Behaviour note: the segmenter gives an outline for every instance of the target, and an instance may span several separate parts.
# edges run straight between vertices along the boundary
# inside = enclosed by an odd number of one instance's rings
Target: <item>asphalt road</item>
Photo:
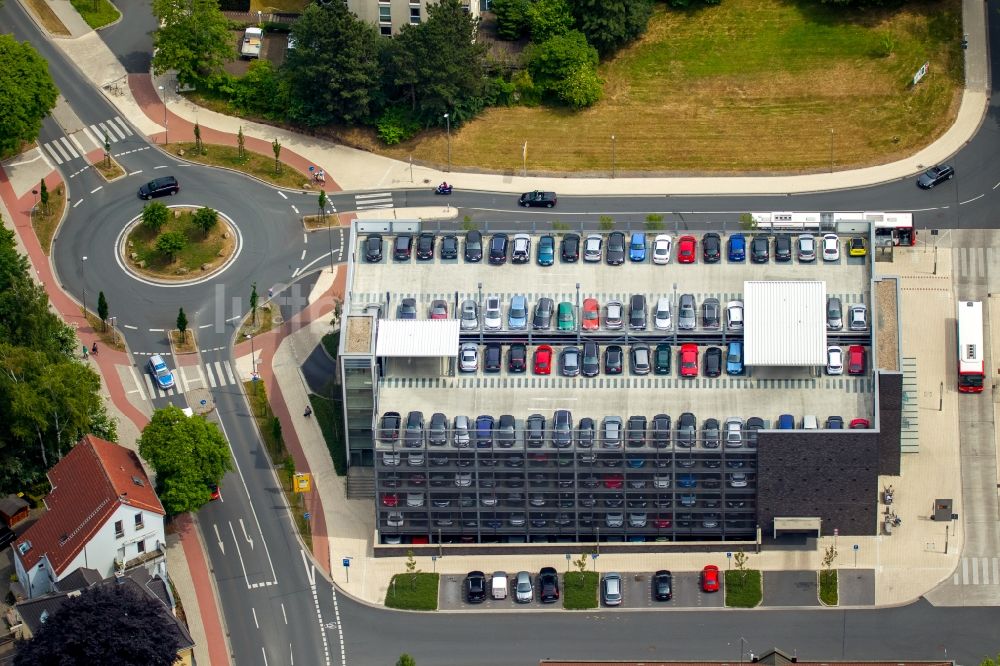
[[[809,659],[953,659],[966,664],[996,652],[999,608],[936,608],[922,601],[904,607],[874,611],[701,611],[664,614],[620,609],[587,613],[416,614],[385,611],[343,597],[317,572],[296,535],[245,400],[237,386],[212,388],[218,419],[232,447],[237,469],[223,481],[223,500],[201,510],[199,522],[220,596],[235,664],[388,664],[407,651],[421,664],[528,664],[544,658],[740,659],[742,646],[756,654],[775,645]],[[207,357],[229,359],[236,323],[247,309],[250,284],[255,281],[261,294],[274,287],[276,293],[329,261],[328,240],[303,235],[297,211],[312,211],[315,197],[274,189],[236,174],[183,164],[158,151],[136,132],[113,151],[131,176],[107,186],[93,173],[82,172],[70,181],[72,207],[56,241],[52,259],[63,287],[80,299],[104,291],[134,353],[167,352],[164,329],[172,328],[178,308],[183,306],[204,350],[222,348]],[[737,223],[738,214],[752,210],[913,210],[920,228],[992,228],[1000,171],[996,166],[998,116],[995,99],[978,134],[953,160],[958,177],[928,193],[916,189],[912,177],[861,189],[784,196],[713,196],[562,197],[555,211],[520,210],[511,194],[455,190],[450,203],[484,225],[531,227],[556,220],[595,225],[598,215],[609,214],[621,223],[640,223],[648,213],[662,214],[677,230]],[[167,172],[179,176],[183,191],[166,203],[210,205],[233,219],[241,235],[241,253],[223,273],[199,284],[171,287],[156,286],[126,275],[115,258],[117,240],[125,224],[142,209],[134,190],[147,179]],[[54,79],[70,106],[86,125],[107,120],[118,113],[35,27],[16,1],[0,7],[0,26],[34,45],[49,62]],[[154,23],[144,0],[124,0],[125,19],[101,35],[130,72],[147,71]],[[427,188],[393,192],[396,208],[441,203]],[[991,55],[1000,58],[997,0],[989,8]],[[52,118],[45,120],[40,143],[60,138],[64,132]],[[339,193],[330,200],[338,210],[354,209],[353,193]],[[303,306],[299,298],[282,307],[286,318]],[[158,408],[170,400],[161,395],[152,402]]]

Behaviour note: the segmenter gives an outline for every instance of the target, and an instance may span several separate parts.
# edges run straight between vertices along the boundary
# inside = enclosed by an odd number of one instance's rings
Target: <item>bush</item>
[[[588,44],[583,34],[578,31],[571,31],[561,35],[553,37],[541,44],[533,46],[527,51],[528,69],[536,86],[562,103],[575,108],[580,108],[591,105],[600,98],[602,82],[597,75],[598,54],[596,50]]]
[[[552,37],[563,34],[572,29],[574,20],[570,8],[565,0],[537,0],[527,9],[527,26],[530,31],[532,42],[541,43]]]
[[[486,80],[484,92],[485,102],[487,106],[512,106],[515,102],[517,98],[517,88],[515,84],[507,81],[502,77],[497,76]]]
[[[822,603],[829,606],[835,606],[839,603],[838,580],[838,571],[835,569],[820,570],[820,581],[819,598]]]
[[[509,40],[516,40],[526,35],[528,28],[528,12],[531,7],[530,0],[494,0],[491,4],[491,11],[497,16],[497,34],[500,39]]]
[[[376,123],[377,131],[380,140],[386,145],[394,145],[412,138],[421,128],[419,122],[413,118],[408,109],[400,106],[393,106],[386,109]]]
[[[241,78],[228,81],[220,81],[220,85],[231,86],[230,100],[241,112],[261,115],[267,118],[276,119],[283,118],[287,110],[289,101],[288,88],[285,80],[269,60],[255,60],[250,65],[246,75]]]
[[[597,608],[598,604],[597,589],[598,591],[599,576],[597,572],[588,571],[584,572],[572,571],[564,574],[564,608],[572,610]]]
[[[520,104],[526,106],[538,106],[541,102],[543,90],[535,85],[530,73],[525,70],[521,70],[512,76],[511,83],[515,89],[515,101]]]
[[[760,570],[730,570],[725,572],[725,603],[726,607],[753,608],[760,604],[762,599],[762,579]]]
[[[601,98],[603,81],[598,77],[595,68],[582,65],[568,76],[551,88],[559,100],[566,105],[577,109],[591,106]]]
[[[385,605],[390,608],[410,610],[437,610],[438,596],[439,575],[435,573],[406,573],[394,575],[386,594]]]

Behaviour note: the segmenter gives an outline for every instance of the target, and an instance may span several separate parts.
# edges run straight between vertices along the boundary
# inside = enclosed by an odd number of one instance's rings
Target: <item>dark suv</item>
[[[480,571],[471,571],[466,578],[466,598],[468,603],[473,604],[482,603],[486,598],[486,578],[484,573]]]
[[[416,254],[417,260],[429,260],[433,259],[434,254],[435,238],[434,234],[427,232],[419,234],[417,241]]]
[[[751,259],[752,263],[767,263],[769,260],[769,242],[767,236],[757,235],[752,238],[751,245]]]
[[[383,414],[381,418],[378,435],[379,441],[389,443],[398,440],[401,421],[401,416],[399,412],[391,411]]]
[[[179,191],[179,185],[176,178],[172,176],[167,176],[155,179],[141,186],[138,191],[139,198],[146,200],[168,195],[176,195]]]
[[[420,447],[423,443],[424,419],[422,412],[418,411],[412,411],[408,413],[405,427],[404,442],[404,446],[409,447]]]
[[[571,411],[565,410],[555,410],[553,419],[552,442],[554,447],[561,448],[565,448],[571,446],[572,442],[572,428],[573,428]]]
[[[382,236],[378,234],[370,234],[364,239],[365,260],[370,263],[376,263],[382,260],[383,245],[382,240]]]
[[[562,237],[561,246],[561,257],[564,262],[576,262],[579,258],[580,236],[575,233],[567,233]]]
[[[779,234],[775,236],[775,261],[780,262],[789,262],[792,258],[792,242],[791,237],[787,234]]]
[[[645,295],[632,295],[630,299],[629,324],[629,328],[635,330],[645,330],[647,325],[646,300]]]
[[[502,232],[491,236],[489,247],[489,263],[496,265],[504,264],[507,260],[508,244],[508,236]]]
[[[600,371],[600,365],[599,346],[594,342],[588,341],[584,343],[582,360],[581,365],[581,373],[586,377],[592,377],[598,375]]]
[[[621,232],[612,232],[608,237],[608,241],[606,253],[606,263],[609,265],[620,265],[624,263],[625,259],[625,247],[626,241],[625,234]]]
[[[527,361],[527,356],[526,345],[522,343],[512,343],[509,348],[508,357],[508,371],[514,373],[522,373],[526,371]]]
[[[554,603],[558,600],[560,595],[559,588],[558,574],[555,568],[551,567],[545,567],[540,570],[538,578],[540,593],[540,599],[542,603]]]

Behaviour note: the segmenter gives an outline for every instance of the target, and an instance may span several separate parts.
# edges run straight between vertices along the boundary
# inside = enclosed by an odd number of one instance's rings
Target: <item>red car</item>
[[[398,496],[392,492],[388,494],[382,494],[382,504],[387,507],[394,507],[398,506]]]
[[[680,238],[678,244],[678,263],[690,264],[695,262],[696,254],[696,238],[690,235],[685,235]]]
[[[534,373],[538,375],[549,375],[551,372],[551,365],[553,353],[552,347],[548,345],[541,345],[534,351]]]
[[[864,347],[857,345],[851,345],[848,350],[848,373],[852,375],[860,375],[864,373],[865,367],[865,351]]]
[[[652,520],[653,527],[660,529],[665,529],[671,527],[671,520],[663,518],[657,518]]]
[[[623,476],[619,474],[607,474],[603,479],[605,487],[611,489],[621,489],[623,486]]]
[[[698,350],[697,345],[689,343],[681,346],[680,357],[680,373],[682,377],[698,377]]]
[[[600,322],[600,309],[598,301],[593,298],[586,298],[583,303],[582,326],[583,330],[595,330],[599,328]]]
[[[720,587],[719,580],[719,570],[717,566],[713,565],[706,565],[703,569],[700,578],[702,590],[705,592],[714,592],[718,591]]]
[[[221,499],[221,494],[220,489],[218,485],[214,484],[210,486],[210,498],[213,502]]]
[[[431,305],[429,312],[429,318],[434,320],[448,319],[448,311],[447,302],[443,300],[434,300]]]
[[[866,429],[870,428],[870,423],[867,419],[861,418],[856,418],[851,421],[849,425],[849,429]]]

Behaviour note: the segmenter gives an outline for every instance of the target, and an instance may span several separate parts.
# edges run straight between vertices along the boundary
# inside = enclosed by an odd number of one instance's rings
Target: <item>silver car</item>
[[[670,330],[672,327],[671,303],[669,297],[658,297],[656,307],[654,313],[654,327],[658,330]]]
[[[500,330],[502,326],[502,307],[500,298],[495,296],[486,297],[485,305],[484,322],[484,326],[486,330]]]
[[[617,606],[622,604],[622,586],[621,575],[618,573],[610,572],[604,575],[601,588],[602,600],[606,606]]]
[[[850,307],[849,312],[849,330],[856,331],[864,331],[868,329],[867,318],[867,309],[865,305],[861,304],[855,304]]]
[[[463,372],[476,372],[478,368],[478,348],[476,344],[472,343],[463,343],[460,348],[459,359],[459,369]]]
[[[727,448],[733,448],[742,447],[742,437],[743,420],[737,417],[728,417],[725,422],[724,430],[725,432],[725,444]]]
[[[624,524],[624,514],[620,512],[612,512],[606,514],[605,519],[606,526],[610,528],[621,528]]]
[[[678,312],[678,321],[677,325],[680,330],[693,330],[696,326],[697,318],[695,298],[692,294],[683,294],[680,298]]]
[[[617,301],[609,301],[606,306],[605,328],[611,330],[617,330],[622,328],[623,324],[623,306],[621,302]]]
[[[533,588],[531,578],[529,573],[525,571],[517,572],[515,583],[515,600],[519,603],[530,603],[533,599]]]
[[[591,234],[586,237],[584,244],[584,251],[583,260],[589,262],[601,262],[602,254],[603,239],[601,235],[595,234]]]
[[[840,298],[830,296],[827,300],[827,330],[841,330],[843,326],[842,304]]]
[[[464,448],[468,447],[470,443],[469,420],[467,416],[460,415],[454,417],[453,424],[453,441],[456,448]]]
[[[799,236],[797,240],[798,248],[798,257],[800,262],[811,262],[816,260],[816,244],[815,237],[810,234],[804,234]]]
[[[406,506],[415,508],[424,506],[425,502],[425,497],[423,492],[409,492],[406,496]]]
[[[464,300],[461,306],[460,313],[460,326],[461,330],[474,330],[478,329],[479,325],[478,304],[473,300]]]
[[[622,432],[623,424],[621,416],[607,416],[604,420],[603,427],[602,448],[618,449],[622,447]]]

